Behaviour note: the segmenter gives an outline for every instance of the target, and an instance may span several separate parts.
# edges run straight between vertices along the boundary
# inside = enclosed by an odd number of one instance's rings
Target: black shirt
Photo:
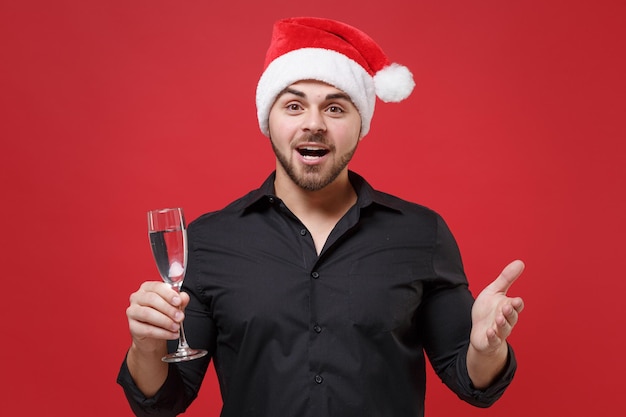
[[[455,240],[441,217],[429,209],[374,190],[361,177],[351,172],[350,178],[359,200],[335,226],[319,256],[308,231],[273,192],[274,174],[260,187],[222,210],[199,217],[188,228],[189,249],[188,270],[183,287],[192,297],[186,310],[185,329],[189,343],[194,347],[210,349],[210,356],[183,364],[170,365],[168,380],[154,398],[146,399],[135,387],[124,362],[118,378],[134,411],[140,416],[166,416],[180,414],[196,396],[209,362],[213,358],[223,399],[222,417],[316,417],[325,416],[358,417],[374,416],[415,417],[424,415],[425,353],[437,374],[460,398],[477,406],[489,406],[500,396],[511,381],[517,364],[509,348],[509,363],[498,381],[484,391],[473,389],[466,368],[466,354],[471,326],[470,310],[473,302]]]

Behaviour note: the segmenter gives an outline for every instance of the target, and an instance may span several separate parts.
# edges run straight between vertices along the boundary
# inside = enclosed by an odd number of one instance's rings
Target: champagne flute
[[[153,255],[159,272],[163,280],[179,293],[185,275],[187,262],[187,240],[186,227],[182,208],[164,208],[147,212],[148,226],[148,233]],[[206,356],[207,351],[190,348],[186,340],[183,325],[181,321],[179,333],[178,347],[176,351],[161,358],[165,362],[182,362]]]

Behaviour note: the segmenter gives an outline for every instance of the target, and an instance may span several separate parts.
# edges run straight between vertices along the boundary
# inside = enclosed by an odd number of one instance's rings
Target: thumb
[[[491,289],[495,292],[499,292],[506,293],[511,286],[522,273],[526,265],[520,260],[515,260],[509,264],[504,268],[500,274],[490,285]]]

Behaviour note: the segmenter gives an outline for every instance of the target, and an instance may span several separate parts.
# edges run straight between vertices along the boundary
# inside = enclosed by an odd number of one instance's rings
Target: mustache
[[[321,133],[306,133],[296,139],[293,145],[296,147],[303,143],[316,143],[320,144],[327,145],[327,140],[325,134]]]

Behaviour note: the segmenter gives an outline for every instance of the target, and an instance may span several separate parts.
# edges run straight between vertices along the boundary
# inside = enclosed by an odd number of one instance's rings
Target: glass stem
[[[189,348],[189,346],[186,340],[185,332],[184,331],[183,322],[181,321],[180,323],[179,336],[178,351],[184,350]]]
[[[186,338],[184,330],[183,322],[181,320],[180,324],[179,333],[179,338],[177,351],[182,352],[190,348],[186,340]],[[182,284],[183,283],[179,283],[171,286],[173,289],[180,294],[180,288]],[[182,307],[178,308],[182,311]]]

